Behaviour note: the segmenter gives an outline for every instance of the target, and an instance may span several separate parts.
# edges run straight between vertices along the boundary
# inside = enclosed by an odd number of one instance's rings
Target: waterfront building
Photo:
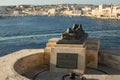
[[[91,14],[92,8],[87,6],[83,8],[82,9],[84,17],[85,16],[89,16]]]
[[[111,4],[112,5],[106,5],[108,6],[104,5],[99,5],[97,8],[93,9],[91,13],[93,17],[94,16],[100,18],[112,18],[110,19],[119,18],[120,16],[120,6],[116,6]]]
[[[82,15],[82,11],[80,10],[73,10],[72,15],[73,16],[81,16]]]
[[[61,12],[63,13],[61,14],[71,16],[72,14],[72,10],[68,11],[70,10],[65,10]]]
[[[53,7],[52,9],[49,9],[48,12],[49,15],[55,15],[56,11]]]
[[[13,15],[15,15],[19,14],[19,11],[13,11]]]

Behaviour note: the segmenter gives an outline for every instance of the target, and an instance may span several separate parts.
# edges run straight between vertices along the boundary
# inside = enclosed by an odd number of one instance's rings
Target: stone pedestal
[[[68,73],[73,71],[74,72],[81,74],[81,73],[83,74],[85,70],[85,64],[86,66],[85,62],[85,58],[86,54],[85,56],[86,51],[84,50],[86,50],[84,45],[86,44],[57,44],[57,42],[61,39],[59,38],[53,38],[55,39],[50,39],[48,43],[47,42],[47,46],[45,50],[48,54],[49,51],[50,55],[50,71],[53,72],[63,72]],[[51,53],[50,51],[51,49]]]
[[[82,73],[83,74],[85,70],[85,48],[81,47],[82,46],[78,47],[71,47],[72,45],[70,47],[70,45],[67,47],[54,47],[51,49],[50,60],[50,71],[53,72],[64,72],[68,73],[72,71],[80,74]],[[65,45],[64,43],[63,46]],[[55,45],[58,46],[60,45]],[[60,46],[62,46],[61,44]]]
[[[79,59],[79,60],[85,62],[83,63],[79,63],[81,64],[85,67],[96,68],[98,67],[98,53],[100,44],[99,40],[95,39],[91,39],[89,38],[82,44],[57,44],[57,42],[61,39],[59,38],[53,38],[51,39],[50,39],[46,45],[46,48],[44,50],[45,54],[44,59],[45,63],[49,65],[50,63],[54,65],[54,67],[52,67],[51,66],[51,71],[60,71],[58,70],[60,69],[56,68],[55,67],[57,64],[57,54],[60,53],[68,54],[68,53],[72,54],[70,53],[74,54],[74,53],[76,54],[74,51],[78,50],[76,51],[78,51],[77,54],[78,54],[81,55],[85,55],[85,59],[84,57],[83,60]],[[82,52],[81,54],[81,50],[83,50],[86,52]],[[51,59],[53,58],[54,60],[54,57],[56,61],[54,62],[55,61]],[[56,69],[53,69],[54,68]],[[84,73],[84,70],[83,71]]]

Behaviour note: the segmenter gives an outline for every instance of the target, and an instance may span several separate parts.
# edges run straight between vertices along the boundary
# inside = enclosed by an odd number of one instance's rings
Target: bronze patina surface
[[[62,34],[62,39],[57,42],[57,44],[81,44],[87,39],[88,35],[89,34],[85,33],[82,27],[82,24],[76,24],[72,27],[74,28],[68,28],[67,31]]]

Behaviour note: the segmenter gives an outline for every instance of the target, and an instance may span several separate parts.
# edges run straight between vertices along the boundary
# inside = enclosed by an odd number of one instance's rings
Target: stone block
[[[98,51],[94,50],[89,49],[91,50],[86,50],[86,66],[90,68],[97,68],[98,66]]]
[[[46,47],[54,47],[54,46],[57,42],[57,41],[61,39],[59,38],[51,38],[53,39],[49,39],[47,45],[46,43]]]
[[[50,71],[53,72],[67,72],[68,73],[72,71],[81,74],[79,73],[84,73],[85,69],[85,48],[81,48],[69,47],[55,47],[51,49],[50,60]]]
[[[60,38],[51,38],[53,39],[49,39],[48,42],[56,42],[60,40]]]
[[[85,43],[86,49],[86,66],[90,68],[97,68],[98,66],[98,53],[100,44],[99,40],[95,39],[89,39],[91,38],[87,39]]]
[[[77,44],[55,44],[54,47],[70,47],[83,48],[84,46],[84,44],[79,45]]]
[[[113,54],[108,53],[110,52],[101,52],[100,55],[100,62],[99,63],[103,64],[115,69],[120,71],[120,56]]]
[[[85,43],[86,47],[89,48],[93,48],[99,50],[100,46],[100,41],[96,39],[90,39],[90,38],[86,40]]]
[[[48,65],[50,64],[50,59],[51,47],[46,47],[44,50],[44,63]]]
[[[55,42],[48,42],[46,45],[46,47],[55,47],[53,46],[57,43]]]

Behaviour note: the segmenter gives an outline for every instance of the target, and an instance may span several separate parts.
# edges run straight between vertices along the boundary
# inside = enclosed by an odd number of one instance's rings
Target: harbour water
[[[55,37],[60,37],[61,34],[68,28],[74,26],[72,25],[76,23],[78,24],[82,24],[85,31],[86,32],[93,38],[97,38],[100,39],[100,44],[101,42],[100,48],[120,48],[120,21],[114,20],[103,20],[86,17],[76,17],[58,16],[19,16],[16,17],[7,17],[0,19],[0,56],[2,56],[18,50],[25,49],[44,48],[46,43],[48,40],[49,39]]]

